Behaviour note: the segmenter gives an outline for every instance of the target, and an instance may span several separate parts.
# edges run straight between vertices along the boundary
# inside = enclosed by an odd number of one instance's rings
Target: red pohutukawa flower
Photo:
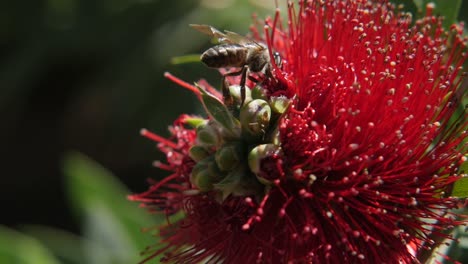
[[[462,65],[467,57],[466,40],[462,38],[461,27],[453,25],[449,33],[443,30],[440,19],[429,15],[413,23],[409,14],[396,12],[392,5],[376,1],[352,0],[329,0],[325,1],[300,1],[297,6],[289,4],[287,27],[283,27],[279,15],[266,20],[265,35],[253,29],[252,36],[255,41],[248,42],[233,33],[222,33],[208,26],[194,25],[199,30],[228,43],[214,49],[247,49],[258,52],[264,51],[266,61],[261,72],[248,62],[244,69],[251,73],[238,77],[229,76],[221,94],[204,82],[192,86],[168,74],[169,78],[194,92],[204,105],[209,117],[181,116],[171,128],[172,139],[164,139],[145,130],[142,134],[160,143],[159,147],[167,156],[167,163],[157,163],[158,167],[173,172],[167,179],[155,183],[147,192],[129,197],[156,211],[168,214],[183,213],[182,219],[160,228],[163,246],[148,249],[149,259],[158,256],[171,263],[312,263],[417,263],[425,261],[430,250],[442,240],[449,237],[447,230],[465,223],[450,211],[457,208],[458,199],[450,196],[452,184],[460,178],[459,167],[466,160],[468,120],[465,113],[456,115],[456,109],[464,92],[462,86]]]

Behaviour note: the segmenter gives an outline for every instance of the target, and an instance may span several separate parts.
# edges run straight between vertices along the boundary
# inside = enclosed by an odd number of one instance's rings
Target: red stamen
[[[176,77],[168,72],[164,72],[164,77],[168,78],[168,79],[184,88],[185,88],[191,91],[197,95],[198,96],[202,93],[194,86]]]
[[[172,171],[173,169],[170,165],[162,163],[161,161],[154,161],[153,164],[154,167],[164,170],[168,171]]]
[[[162,137],[149,131],[146,129],[141,129],[140,132],[141,135],[149,139],[163,144],[172,148],[176,149],[178,148],[177,144]]]
[[[273,22],[272,26],[271,26],[272,28],[272,32],[270,42],[271,43],[273,44],[274,42],[274,38],[278,21],[280,16],[280,12],[278,8],[276,8],[275,16]],[[267,34],[266,36],[268,36]]]
[[[268,25],[265,25],[264,28],[266,38],[265,36],[265,38],[267,42],[267,46],[269,47],[268,51],[269,53],[270,59],[273,63],[272,64],[275,70],[275,71],[279,71],[279,70],[275,62],[275,58],[274,58],[272,50],[273,46],[272,39],[271,40],[268,36],[269,34]],[[275,31],[274,27],[273,29],[273,33]]]

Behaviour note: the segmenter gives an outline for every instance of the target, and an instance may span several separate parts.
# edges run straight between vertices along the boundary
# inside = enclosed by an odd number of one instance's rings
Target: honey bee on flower
[[[238,67],[242,69],[225,74],[224,76],[241,76],[240,86],[241,88],[241,106],[244,103],[246,94],[245,89],[246,82],[249,71],[255,73],[262,72],[271,78],[273,66],[269,57],[273,56],[276,65],[281,66],[281,58],[278,52],[271,53],[266,45],[247,38],[234,32],[227,31],[223,33],[211,26],[207,25],[190,24],[191,27],[205,34],[218,39],[222,44],[212,47],[204,52],[201,56],[201,61],[209,67],[216,68]],[[223,95],[228,98],[229,94],[227,87],[223,87]]]

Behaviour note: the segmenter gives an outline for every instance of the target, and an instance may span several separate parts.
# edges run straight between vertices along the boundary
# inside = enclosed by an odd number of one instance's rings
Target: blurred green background
[[[2,173],[1,200],[7,208],[2,214],[2,224],[25,223],[45,223],[69,229],[77,229],[67,210],[63,192],[63,179],[61,169],[63,154],[72,149],[86,154],[113,172],[133,190],[142,191],[147,187],[145,179],[162,173],[150,166],[152,160],[162,158],[151,143],[139,136],[139,131],[143,126],[163,135],[168,135],[167,128],[179,114],[193,112],[198,105],[195,96],[162,77],[166,70],[190,82],[206,76],[218,85],[220,75],[214,70],[208,70],[200,63],[195,63],[175,66],[170,64],[171,57],[192,53],[198,53],[210,44],[207,37],[189,28],[188,23],[207,23],[247,33],[253,10],[266,11],[257,4],[246,1],[205,1],[83,0],[38,0],[34,1],[2,1],[0,9],[0,108],[2,127],[0,136]]]
[[[191,93],[164,79],[163,72],[168,71],[190,82],[204,78],[216,85],[221,81],[216,70],[207,70],[200,62],[173,66],[170,62],[172,57],[200,52],[210,46],[208,38],[187,27],[191,23],[208,24],[246,34],[254,12],[262,18],[267,14],[273,14],[275,0],[171,0],[19,0],[0,2],[0,115],[2,122],[0,133],[0,156],[1,172],[0,199],[2,207],[0,217],[0,263],[134,263],[140,259],[139,252],[146,246],[155,243],[155,239],[139,232],[141,228],[151,226],[165,220],[149,216],[134,203],[126,201],[126,194],[147,190],[146,178],[162,178],[167,174],[150,166],[152,161],[165,158],[155,149],[155,144],[139,136],[140,128],[145,127],[163,136],[168,136],[167,128],[179,114],[201,112],[198,102]],[[468,6],[466,0],[458,18],[466,20]]]

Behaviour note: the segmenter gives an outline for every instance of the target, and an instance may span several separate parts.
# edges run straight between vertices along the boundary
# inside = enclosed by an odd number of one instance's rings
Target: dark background
[[[145,179],[161,177],[166,174],[151,166],[152,160],[164,158],[156,150],[154,143],[140,137],[139,131],[143,126],[164,136],[168,135],[167,128],[180,114],[200,111],[195,96],[165,79],[163,73],[168,71],[190,82],[206,77],[217,85],[220,75],[214,70],[207,70],[200,62],[175,66],[170,64],[171,57],[200,52],[210,45],[208,38],[190,29],[188,23],[206,23],[246,34],[253,12],[266,13],[261,1],[198,1],[176,0],[171,1],[131,0],[21,0],[0,2],[0,205],[0,224],[14,227],[24,224],[41,224],[77,231],[79,224],[72,217],[64,189],[62,159],[68,151],[75,150],[85,154],[109,169],[134,192],[142,192],[148,187]],[[265,1],[268,5],[273,8],[273,1]]]
[[[180,0],[165,1],[137,0],[20,0],[0,2],[0,200],[1,207],[0,224],[12,227],[30,223],[47,225],[77,231],[79,225],[71,216],[63,186],[62,159],[68,151],[75,150],[83,153],[108,168],[135,193],[147,189],[146,179],[161,177],[166,174],[150,166],[152,161],[163,158],[156,150],[153,143],[139,136],[140,128],[145,127],[167,137],[167,127],[180,114],[200,111],[197,101],[192,94],[163,78],[163,72],[168,71],[190,82],[205,77],[217,86],[220,74],[197,63],[171,66],[170,57],[200,52],[210,45],[207,38],[189,28],[188,23],[204,23],[246,34],[253,12],[273,14],[274,0],[253,1],[215,0],[192,1]],[[466,1],[462,10],[468,10]]]

